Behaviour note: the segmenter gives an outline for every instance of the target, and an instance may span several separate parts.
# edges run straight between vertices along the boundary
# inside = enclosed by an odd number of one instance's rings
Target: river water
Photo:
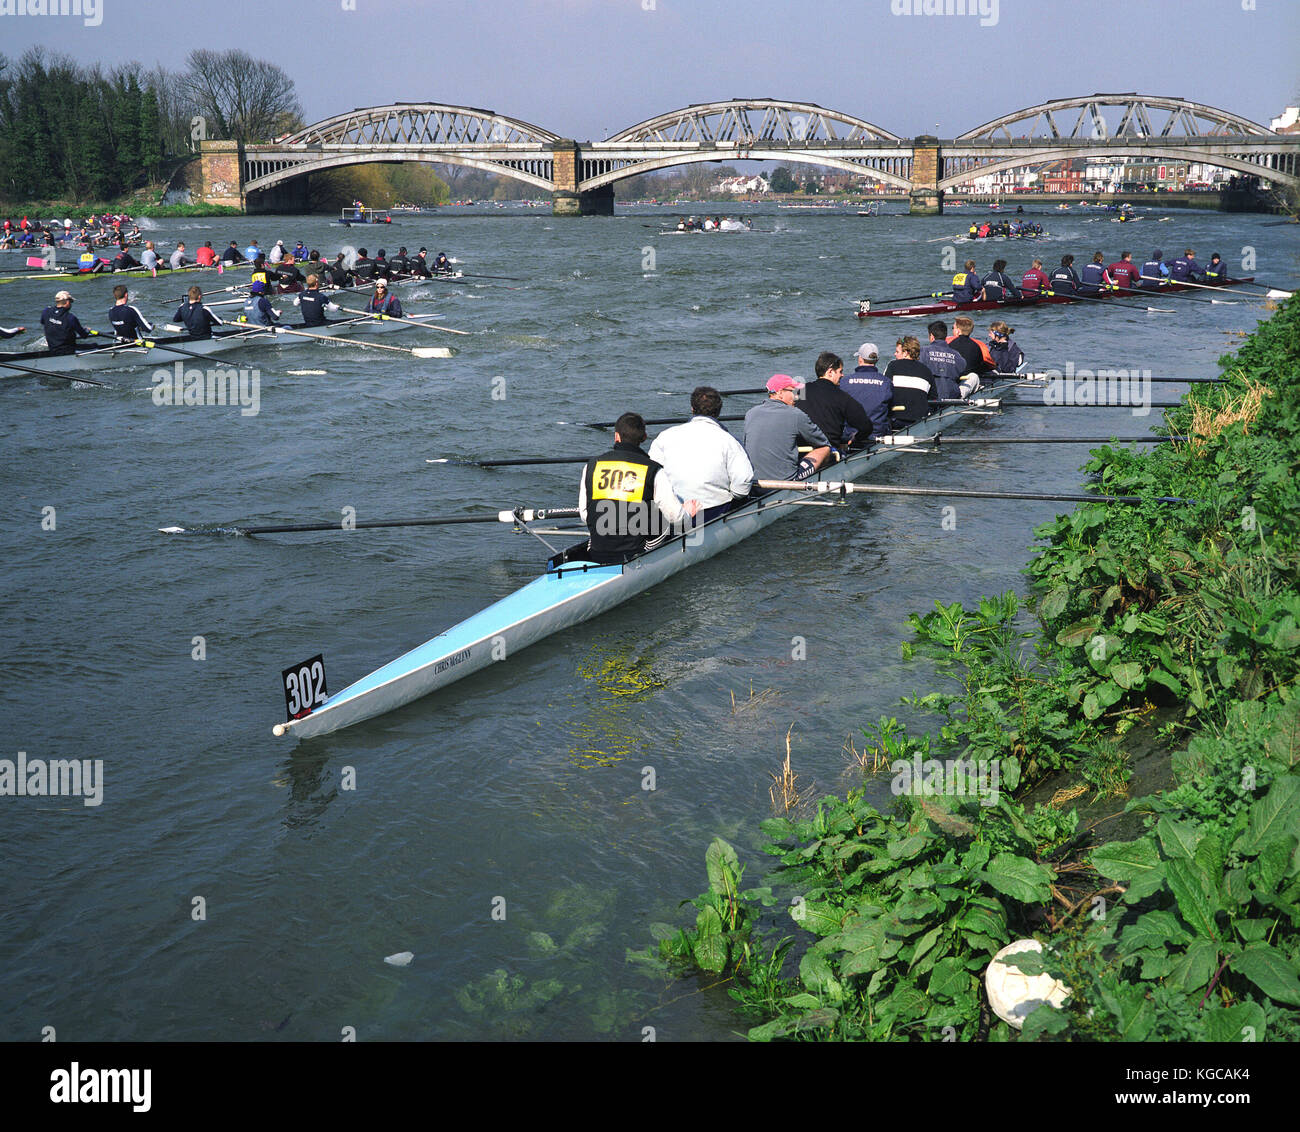
[[[428,466],[426,457],[592,454],[607,440],[576,421],[683,414],[692,386],[755,387],[776,371],[807,377],[821,349],[850,358],[865,337],[891,356],[894,337],[921,324],[856,319],[854,303],[941,291],[956,259],[1006,257],[1017,276],[1037,253],[1051,266],[1065,253],[1165,250],[1254,257],[1259,278],[1294,285],[1300,239],[1266,217],[1153,211],[1124,229],[1083,211],[1039,216],[1052,237],[1035,245],[951,243],[970,210],[919,220],[745,206],[755,232],[660,237],[681,209],[619,208],[619,217],[556,221],[547,210],[501,209],[404,219],[382,233],[334,227],[318,216],[151,222],[159,244],[300,239],[330,254],[344,244],[445,250],[469,273],[521,278],[428,284],[403,301],[469,337],[411,330],[377,342],[456,346],[449,362],[328,344],[251,347],[228,361],[258,371],[259,408],[155,405],[149,367],[100,373],[122,388],[47,387],[27,377],[4,378],[4,614],[0,629],[7,758],[102,760],[102,805],[68,797],[0,797],[0,1038],[33,1041],[49,1026],[61,1040],[605,1039],[727,1039],[743,1031],[722,986],[656,977],[626,956],[649,945],[653,922],[686,923],[679,901],[706,888],[703,853],[714,835],[729,838],[759,881],[758,823],[772,812],[767,789],[787,749],[807,795],[853,785],[845,744],[883,715],[920,723],[899,698],[944,685],[923,662],[900,659],[907,613],[1020,587],[1034,526],[1056,513],[1053,503],[960,502],[894,497],[806,511],[625,605],[398,712],[301,745],[270,733],[284,713],[280,669],[322,651],[333,691],[525,583],[539,572],[546,549],[503,526],[422,528],[250,538],[163,536],[163,525],[336,520],[351,506],[360,520],[575,502],[577,467],[493,470]],[[1127,367],[1161,376],[1203,376],[1262,308],[1165,298],[1172,315],[1119,305],[1025,311],[1013,320],[1032,367]],[[1085,451],[1058,445],[966,447],[890,463],[879,482],[1076,491]],[[1128,410],[1039,407],[972,424],[966,435],[1138,435],[1153,422]],[[24,282],[0,288],[0,321],[33,325],[55,287]],[[146,314],[169,318],[181,287],[163,277],[134,285]],[[74,284],[82,321],[103,329],[110,283]],[[1154,385],[1155,399],[1177,399],[1181,386]]]

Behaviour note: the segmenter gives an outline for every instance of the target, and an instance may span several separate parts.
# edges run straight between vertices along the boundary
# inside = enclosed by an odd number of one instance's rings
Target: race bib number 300
[[[648,467],[639,464],[609,461],[596,464],[593,476],[593,500],[612,499],[626,502],[643,500],[644,496],[644,484]]]

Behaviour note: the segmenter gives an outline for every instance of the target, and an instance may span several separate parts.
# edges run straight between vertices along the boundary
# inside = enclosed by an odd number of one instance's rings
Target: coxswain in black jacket
[[[1206,266],[1204,276],[1205,282],[1209,284],[1219,284],[1225,282],[1228,277],[1226,266],[1218,253],[1214,253]]]
[[[61,291],[56,295],[54,306],[48,307],[43,311],[40,319],[45,335],[48,349],[51,354],[62,355],[75,353],[77,339],[91,336],[92,332],[86,329],[71,311],[72,297],[68,291]]]
[[[133,341],[152,333],[153,327],[135,306],[128,304],[128,288],[120,283],[113,288],[115,304],[108,313],[108,318],[113,327],[118,341]]]

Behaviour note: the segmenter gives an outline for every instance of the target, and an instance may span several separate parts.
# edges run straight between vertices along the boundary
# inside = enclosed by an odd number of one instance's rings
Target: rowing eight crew
[[[1169,283],[1202,282],[1209,284],[1224,283],[1228,277],[1227,267],[1217,252],[1204,267],[1196,261],[1195,251],[1190,248],[1167,265],[1161,250],[1156,248],[1140,270],[1132,261],[1132,252],[1124,251],[1118,261],[1106,266],[1103,253],[1097,250],[1079,274],[1074,269],[1075,256],[1062,255],[1060,266],[1049,276],[1044,272],[1042,259],[1035,259],[1017,287],[1005,273],[1007,260],[997,259],[989,275],[980,277],[974,259],[965,261],[964,268],[953,276],[953,300],[959,303],[983,301],[1032,300],[1043,294],[1097,296],[1104,291],[1142,289],[1155,290]]]
[[[756,480],[805,480],[830,463],[869,446],[873,438],[916,423],[938,407],[937,402],[967,398],[979,388],[982,374],[1015,371],[1025,360],[1004,322],[992,323],[988,345],[971,339],[972,321],[960,317],[950,338],[942,321],[929,325],[930,342],[924,349],[911,335],[897,340],[894,360],[881,373],[878,347],[869,341],[858,348],[856,368],[846,378],[842,360],[832,352],[821,353],[815,363],[816,380],[804,386],[785,373],[772,376],[766,384],[768,399],[745,413],[743,441],[737,441],[719,422],[723,398],[713,387],[699,386],[691,395],[691,420],[658,434],[647,454],[645,421],[636,413],[624,413],[615,424],[614,447],[585,464],[579,488],[579,512],[589,531],[588,545],[562,554],[604,564],[621,563],[668,540],[690,520],[701,525],[763,494]]]
[[[56,293],[54,305],[43,310],[40,320],[50,355],[75,354],[78,340],[101,333],[87,329],[72,312],[73,297],[66,289]],[[107,316],[117,344],[136,342],[153,333],[154,327],[137,307],[130,303],[128,288],[120,283],[113,288],[114,304]],[[225,322],[202,303],[203,293],[199,286],[191,286],[172,319],[185,327],[188,338],[211,339],[213,328]],[[341,309],[319,291],[320,282],[315,274],[307,277],[307,290],[299,295],[298,302],[304,327],[325,326],[337,321],[326,316]],[[280,325],[280,317],[266,297],[266,284],[254,280],[237,323],[265,326]],[[366,313],[400,319],[404,317],[400,301],[388,292],[386,279],[375,279],[374,290],[365,307]]]

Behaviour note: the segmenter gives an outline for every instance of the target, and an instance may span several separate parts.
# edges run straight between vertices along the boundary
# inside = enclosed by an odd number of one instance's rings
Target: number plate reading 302
[[[291,720],[303,717],[325,702],[328,696],[323,658],[323,653],[282,671],[282,677],[286,701],[287,718]]]

